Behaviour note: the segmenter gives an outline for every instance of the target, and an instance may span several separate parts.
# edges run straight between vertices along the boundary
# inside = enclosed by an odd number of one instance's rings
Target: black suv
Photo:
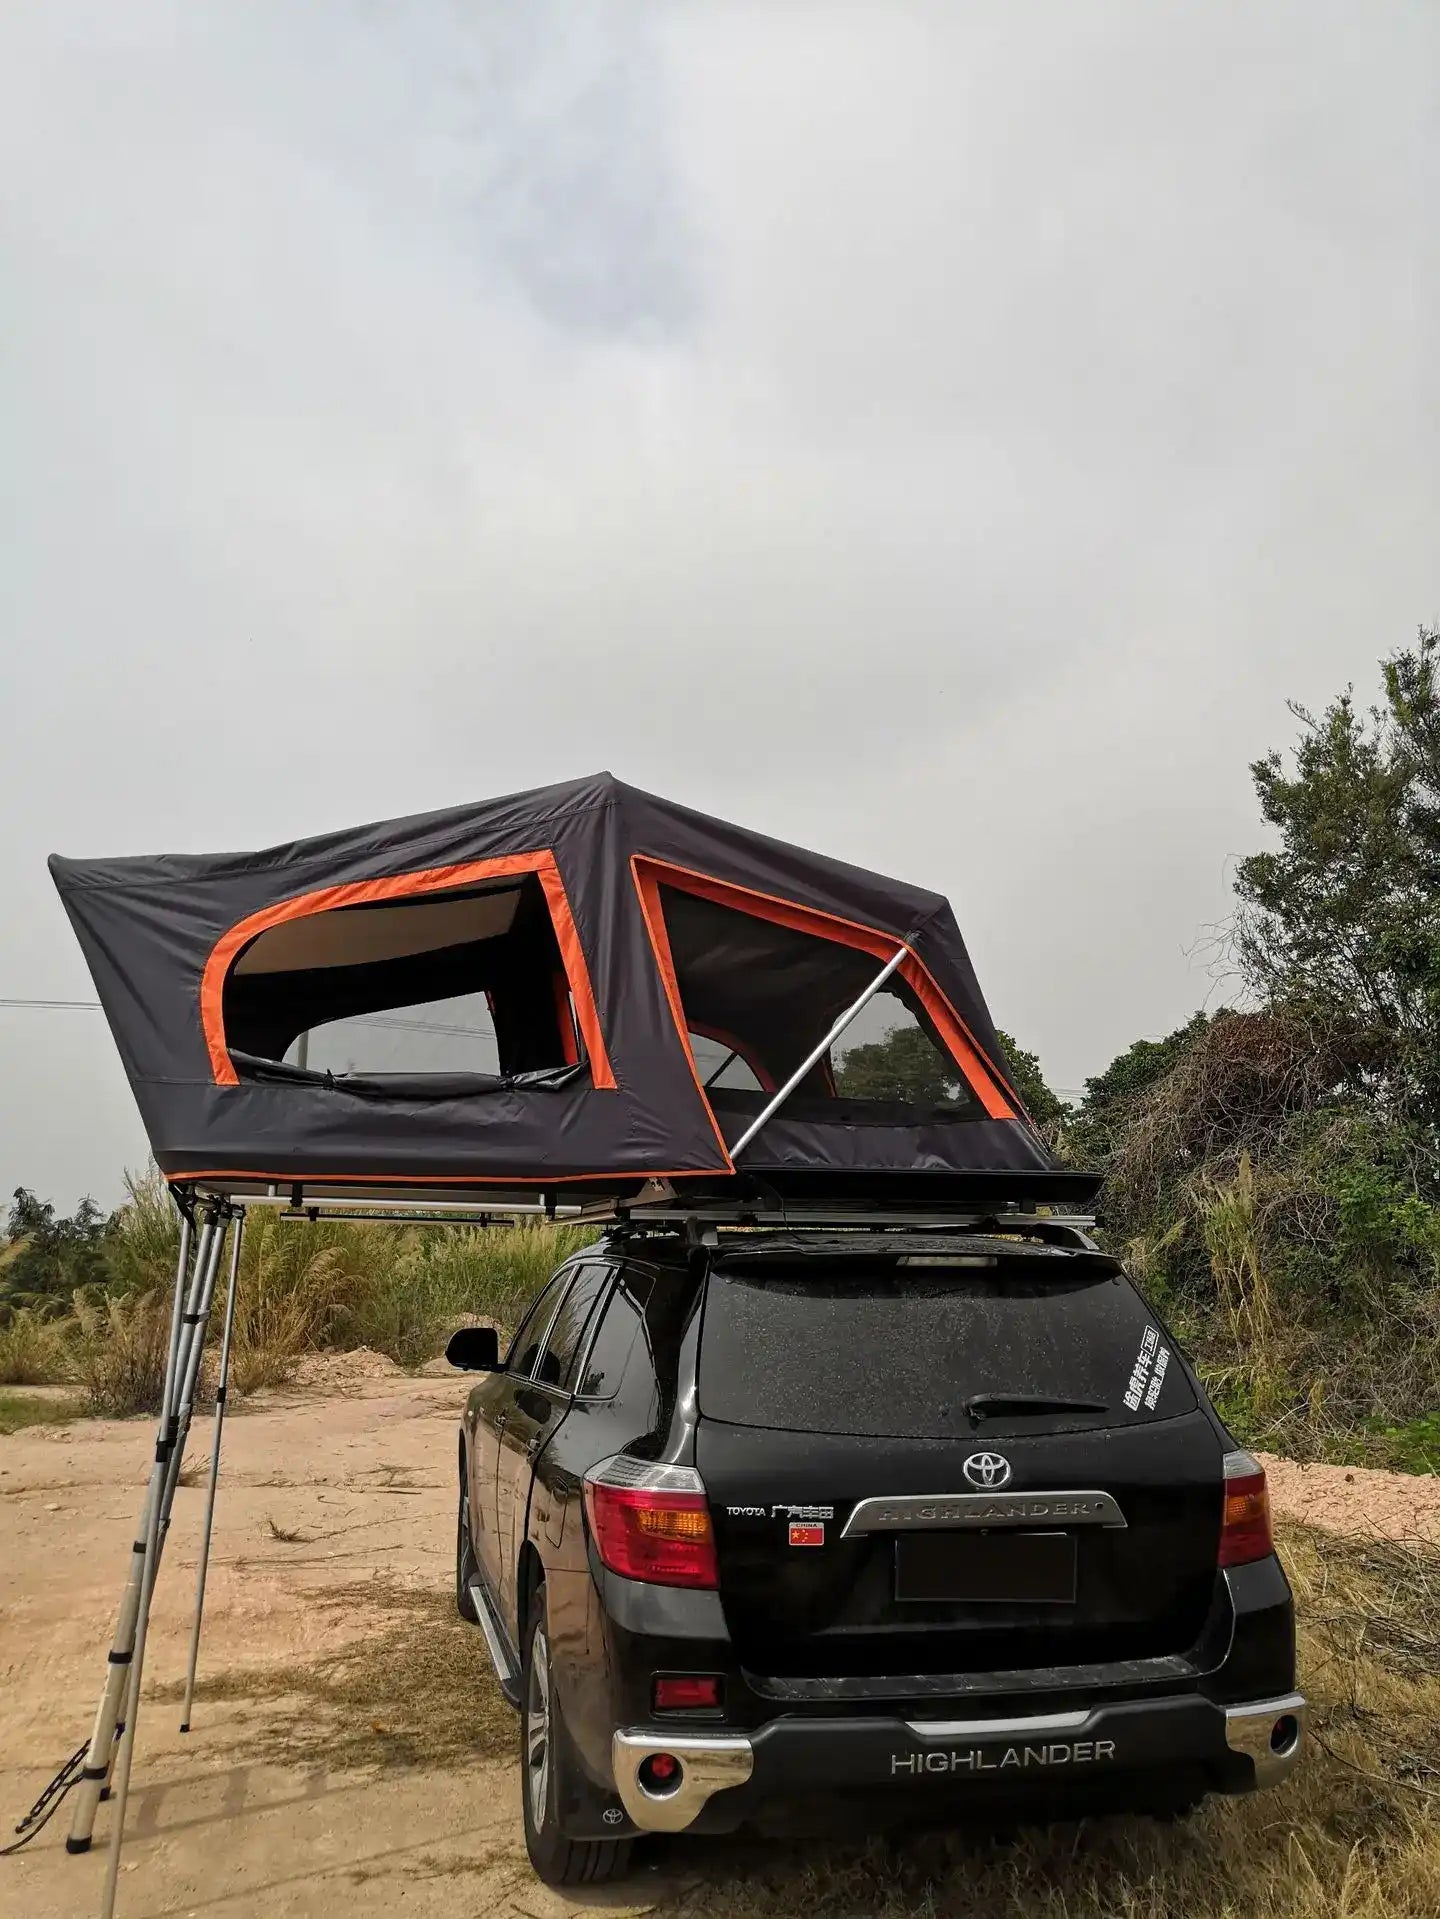
[[[457,1604],[484,1632],[501,1684],[520,1711],[526,1842],[537,1873],[553,1885],[600,1879],[622,1870],[635,1834],[793,1827],[822,1808],[855,1825],[1127,1810],[1175,1815],[1210,1791],[1240,1793],[1277,1782],[1298,1760],[1306,1709],[1295,1687],[1292,1594],[1272,1546],[1263,1471],[1228,1435],[1188,1364],[1114,1259],[1063,1222],[995,1220],[942,1230],[618,1229],[562,1266],[531,1306],[502,1363],[493,1331],[457,1332],[449,1358],[477,1373],[460,1432]]]

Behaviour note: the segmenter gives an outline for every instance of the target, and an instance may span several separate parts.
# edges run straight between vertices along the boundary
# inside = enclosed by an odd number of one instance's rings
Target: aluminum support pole
[[[194,1694],[223,1430],[228,1390],[228,1377],[245,1215],[243,1208],[237,1214],[232,1241],[226,1305],[219,1360],[207,1492],[201,1544],[197,1568],[196,1589],[185,1693],[180,1726],[181,1733],[188,1733]]]
[[[807,1075],[898,968],[910,949],[902,945],[877,976],[850,1007],[832,1026],[824,1037],[729,1149],[732,1162],[754,1138],[785,1102]]]
[[[187,1303],[167,1370],[167,1392],[157,1436],[155,1462],[151,1475],[152,1499],[148,1514],[146,1550],[131,1663],[124,1724],[116,1754],[113,1820],[101,1906],[102,1919],[113,1918],[132,1767],[150,1609],[155,1585],[163,1523],[167,1520],[166,1493],[173,1497],[179,1462],[174,1457],[183,1414],[187,1421],[198,1373],[204,1330],[230,1210],[226,1206],[212,1207],[202,1228],[203,1257],[198,1257]]]
[[[222,1208],[213,1210],[203,1224],[177,1335],[178,1344],[174,1368],[167,1367],[168,1418],[162,1413],[164,1440],[157,1439],[156,1462],[135,1548],[139,1558],[139,1584],[124,1657],[118,1718],[113,1721],[96,1799],[109,1798],[109,1779],[137,1696],[133,1659],[136,1626],[147,1589],[153,1590],[163,1552],[188,1431],[196,1377],[228,1212]],[[78,1808],[70,1851],[87,1850],[94,1806],[90,1807],[90,1824],[81,1832]],[[156,1478],[160,1474],[158,1531],[153,1553],[149,1549]],[[167,1455],[161,1475],[160,1451]]]
[[[130,1665],[144,1569],[154,1474],[138,1519],[127,1579],[123,1590],[107,1662],[107,1672],[82,1773],[75,1790],[71,1827],[66,1843],[68,1852],[79,1853],[89,1850],[96,1812],[108,1777],[115,1734]],[[170,1333],[171,1355],[178,1343],[184,1299],[188,1296],[193,1232],[189,1215],[182,1215]],[[173,1369],[167,1360],[167,1378],[173,1377]]]
[[[169,1446],[160,1511],[159,1541],[154,1562],[152,1584],[158,1579],[188,1438],[203,1356],[206,1328],[213,1300],[229,1214],[224,1211],[209,1246],[205,1270],[197,1276],[189,1297],[182,1337],[182,1349],[174,1385],[170,1430],[173,1436]],[[133,1669],[127,1684],[127,1713],[136,1696]],[[124,1731],[123,1720],[116,1733]]]

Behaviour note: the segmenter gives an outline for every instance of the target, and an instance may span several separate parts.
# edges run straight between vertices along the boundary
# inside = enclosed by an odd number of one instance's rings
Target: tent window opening
[[[286,1064],[332,1074],[465,1073],[500,1076],[499,1045],[488,996],[478,993],[391,1009],[387,1012],[325,1022],[298,1037],[285,1054]]]
[[[872,954],[661,883],[658,891],[697,1075],[713,1106],[736,1114],[758,1112],[764,1097],[787,1080],[874,978],[878,965]],[[832,1048],[808,1073],[784,1108],[795,1116],[869,1124],[916,1123],[917,1118],[981,1119],[984,1109],[911,986],[897,974],[870,1000]]]
[[[702,1087],[709,1089],[760,1091],[766,1086],[738,1045],[691,1029],[688,1037]]]
[[[345,906],[285,920],[267,928],[240,950],[223,984],[223,1013],[230,1055],[242,1079],[340,1081],[359,1091],[458,1093],[517,1083],[565,1083],[583,1061],[578,1023],[545,893],[536,874],[493,884]]]

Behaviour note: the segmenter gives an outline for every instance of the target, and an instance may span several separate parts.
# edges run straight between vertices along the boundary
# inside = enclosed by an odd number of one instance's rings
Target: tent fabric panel
[[[1018,1174],[1051,1169],[1054,1163],[1022,1121],[989,1119],[868,1126],[792,1115],[786,1105],[768,1122],[745,1152],[742,1169],[762,1179],[772,1173],[809,1171],[820,1167],[866,1174],[887,1172],[939,1176],[961,1171]],[[963,1161],[957,1158],[956,1139],[963,1140]]]
[[[478,1082],[449,1097],[373,1096],[368,1086],[349,1091],[343,1081],[248,1079],[239,1086],[146,1084],[137,1091],[160,1169],[170,1177],[209,1171],[276,1179],[333,1177],[356,1183],[463,1183],[497,1179],[552,1185],[567,1179],[710,1175],[729,1170],[718,1161],[708,1125],[669,1124],[646,1105],[623,1094],[597,1095],[584,1073],[560,1070],[548,1084],[481,1086]]]

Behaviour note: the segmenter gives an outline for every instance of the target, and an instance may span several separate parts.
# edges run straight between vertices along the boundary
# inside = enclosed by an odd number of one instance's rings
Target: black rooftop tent
[[[50,861],[163,1172],[172,1183],[231,1196],[298,1184],[308,1199],[330,1196],[617,1199],[659,1179],[686,1193],[760,1182],[778,1194],[860,1193],[940,1201],[983,1192],[1027,1198],[1088,1197],[1096,1181],[1058,1170],[1023,1113],[951,909],[943,898],[679,807],[601,775],[499,799],[302,840],[254,853]],[[888,965],[885,982],[828,1048],[820,1043]],[[741,1149],[738,1142],[804,1066],[788,1096]]]

